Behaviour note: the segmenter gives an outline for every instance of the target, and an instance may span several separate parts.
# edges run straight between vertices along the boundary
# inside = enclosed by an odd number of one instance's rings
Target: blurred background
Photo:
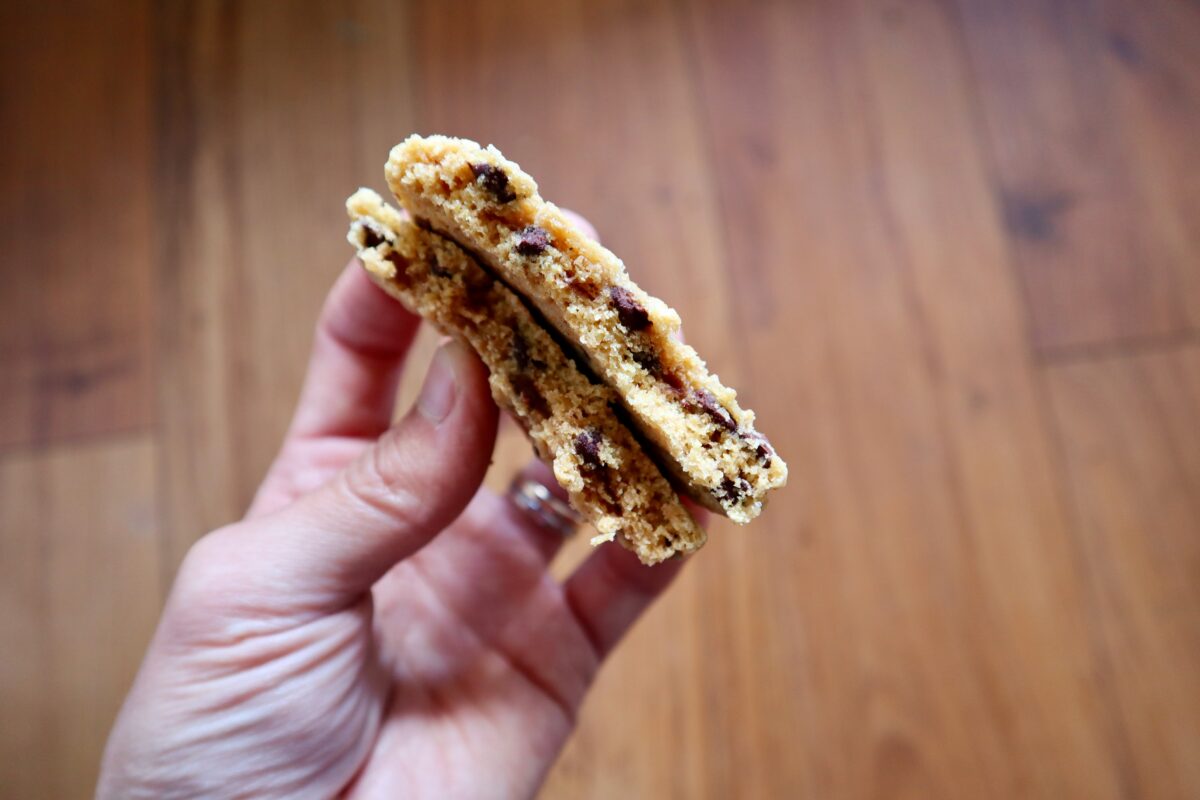
[[[200,534],[241,515],[289,420],[319,303],[348,256],[342,200],[360,184],[380,188],[387,149],[413,131],[450,133],[496,144],[537,178],[546,197],[588,215],[637,280],[680,310],[691,342],[740,393],[791,466],[791,483],[751,529],[716,523],[710,543],[606,667],[543,794],[548,798],[1200,797],[1200,5],[1182,0],[761,0],[221,2],[93,2],[5,3],[0,17],[0,793],[4,798],[89,797],[101,747],[182,554]],[[528,451],[510,428],[489,481],[500,486]]]

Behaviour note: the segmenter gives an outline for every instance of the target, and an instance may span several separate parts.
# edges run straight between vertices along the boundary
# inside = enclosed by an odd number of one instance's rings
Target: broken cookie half
[[[539,457],[549,464],[573,505],[599,531],[596,540],[615,539],[647,565],[700,548],[706,536],[687,511],[670,484],[614,410],[620,402],[612,389],[587,377],[512,290],[496,279],[455,243],[408,220],[369,189],[361,189],[346,201],[351,224],[348,238],[372,279],[403,305],[474,349],[488,368],[491,392],[497,403],[511,412],[527,433]]]
[[[754,413],[738,404],[735,392],[721,383],[692,348],[675,338],[681,323],[674,310],[636,286],[618,257],[575,228],[558,208],[540,197],[535,182],[493,147],[484,148],[472,141],[441,136],[413,136],[393,149],[385,171],[390,188],[409,213],[477,255],[488,268],[513,290],[524,297],[582,358],[594,374],[615,392],[641,436],[678,485],[698,502],[742,524],[759,515],[769,491],[785,484],[788,467],[754,425]]]

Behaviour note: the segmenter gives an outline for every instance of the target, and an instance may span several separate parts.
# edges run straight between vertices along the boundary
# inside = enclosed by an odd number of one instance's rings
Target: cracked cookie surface
[[[620,259],[575,228],[557,207],[541,198],[534,180],[494,148],[463,139],[413,136],[393,149],[385,170],[389,186],[407,211],[480,257],[507,284],[526,298],[578,353],[598,377],[617,392],[632,421],[677,483],[700,503],[742,524],[759,515],[769,491],[786,484],[787,466],[754,425],[754,413],[738,404],[735,393],[709,371],[694,349],[674,338],[681,324],[678,315],[662,301],[647,294],[630,279]]]
[[[369,189],[361,189],[346,201],[351,223],[348,238],[373,281],[409,309],[474,349],[488,368],[491,391],[498,404],[510,411],[527,433],[539,457],[549,464],[573,505],[598,531],[597,540],[615,539],[649,565],[699,548],[706,538],[659,469],[612,409],[619,401],[609,387],[592,382],[566,354],[522,301],[453,242],[408,220]]]

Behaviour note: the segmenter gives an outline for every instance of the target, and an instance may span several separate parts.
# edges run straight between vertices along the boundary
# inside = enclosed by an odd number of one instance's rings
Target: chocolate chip
[[[533,256],[538,255],[545,251],[550,244],[549,233],[544,229],[535,225],[528,225],[516,234],[517,240],[516,249],[518,253],[524,256]]]
[[[761,465],[768,468],[771,465],[774,452],[764,436],[756,431],[741,431],[739,435],[746,443],[755,445],[755,452]]]
[[[575,453],[583,460],[584,464],[592,468],[598,468],[603,466],[600,457],[600,451],[603,440],[602,435],[595,429],[590,428],[577,435],[574,444]]]
[[[518,330],[513,330],[513,336],[512,357],[519,370],[524,370],[529,366],[530,360],[528,349],[528,343]]]
[[[703,389],[696,389],[684,403],[685,407],[693,411],[702,411],[720,425],[731,431],[737,431],[737,424],[727,410],[720,406],[712,394]]]
[[[518,369],[524,371],[531,365],[536,369],[541,370],[546,368],[545,362],[539,359],[532,357],[529,351],[528,341],[524,337],[519,330],[513,329],[513,335],[512,356],[518,367]]]
[[[576,277],[568,278],[568,286],[573,291],[589,300],[593,300],[599,295],[599,287],[592,281],[585,279]]]
[[[396,273],[393,280],[398,284],[402,286],[406,286],[410,284],[407,273],[408,261],[396,251],[392,250],[384,255],[385,259],[393,264]]]
[[[488,163],[470,164],[471,170],[479,183],[500,202],[506,203],[516,199],[516,194],[510,189],[508,176],[503,170]]]
[[[720,489],[713,494],[720,500],[731,503],[739,503],[748,493],[750,489],[749,483],[743,479],[739,478],[736,481],[727,476],[723,477]]]
[[[420,228],[427,231],[432,230],[432,226],[428,219],[423,217],[414,215],[412,218],[413,223]]]
[[[662,369],[660,359],[656,353],[649,351],[635,351],[631,353],[631,358],[640,366],[653,376],[657,377],[661,376]]]
[[[658,355],[651,351],[632,351],[630,357],[652,375],[662,381],[670,391],[679,397],[683,397],[686,393],[684,381],[677,373],[671,370],[664,368]]]
[[[667,387],[676,395],[680,397],[684,396],[686,392],[686,387],[684,381],[676,372],[669,370],[662,370],[659,377]]]
[[[380,231],[370,224],[364,222],[363,227],[362,246],[367,249],[376,247],[383,243],[387,240]]]
[[[609,296],[612,304],[615,309],[622,324],[631,331],[639,331],[650,327],[651,321],[647,311],[634,297],[630,291],[618,286],[609,287]]]
[[[474,310],[478,310],[487,305],[494,280],[489,274],[480,270],[472,270],[464,275],[465,291],[464,305],[468,308]]]
[[[703,411],[713,416],[720,416],[720,408],[715,399],[707,390],[701,389],[696,389],[688,399],[685,404],[690,409],[694,411]]]
[[[585,463],[585,467],[589,473],[587,479],[592,486],[598,490],[599,500],[609,514],[620,517],[623,513],[617,471],[605,468],[603,464],[599,464],[597,468]]]
[[[447,278],[451,277],[453,273],[449,270],[441,266],[436,257],[432,253],[427,257],[426,261],[430,271],[435,276],[441,278]]]
[[[515,375],[509,381],[513,389],[523,400],[528,407],[536,414],[544,418],[551,416],[551,410],[546,400],[538,390],[532,379],[525,375]]]

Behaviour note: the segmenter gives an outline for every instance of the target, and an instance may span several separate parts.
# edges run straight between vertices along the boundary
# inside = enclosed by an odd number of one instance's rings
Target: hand
[[[546,572],[562,536],[536,526],[506,499],[479,488],[493,448],[497,419],[482,364],[458,343],[439,349],[414,409],[389,430],[398,376],[419,322],[370,283],[354,262],[333,288],[323,311],[301,400],[285,442],[245,519],[205,536],[187,553],[153,640],[107,745],[98,790],[100,797],[502,797],[527,796],[535,792],[575,724],[575,714],[604,657],[680,568],[680,561],[646,569],[617,545],[601,545],[563,585]]]

